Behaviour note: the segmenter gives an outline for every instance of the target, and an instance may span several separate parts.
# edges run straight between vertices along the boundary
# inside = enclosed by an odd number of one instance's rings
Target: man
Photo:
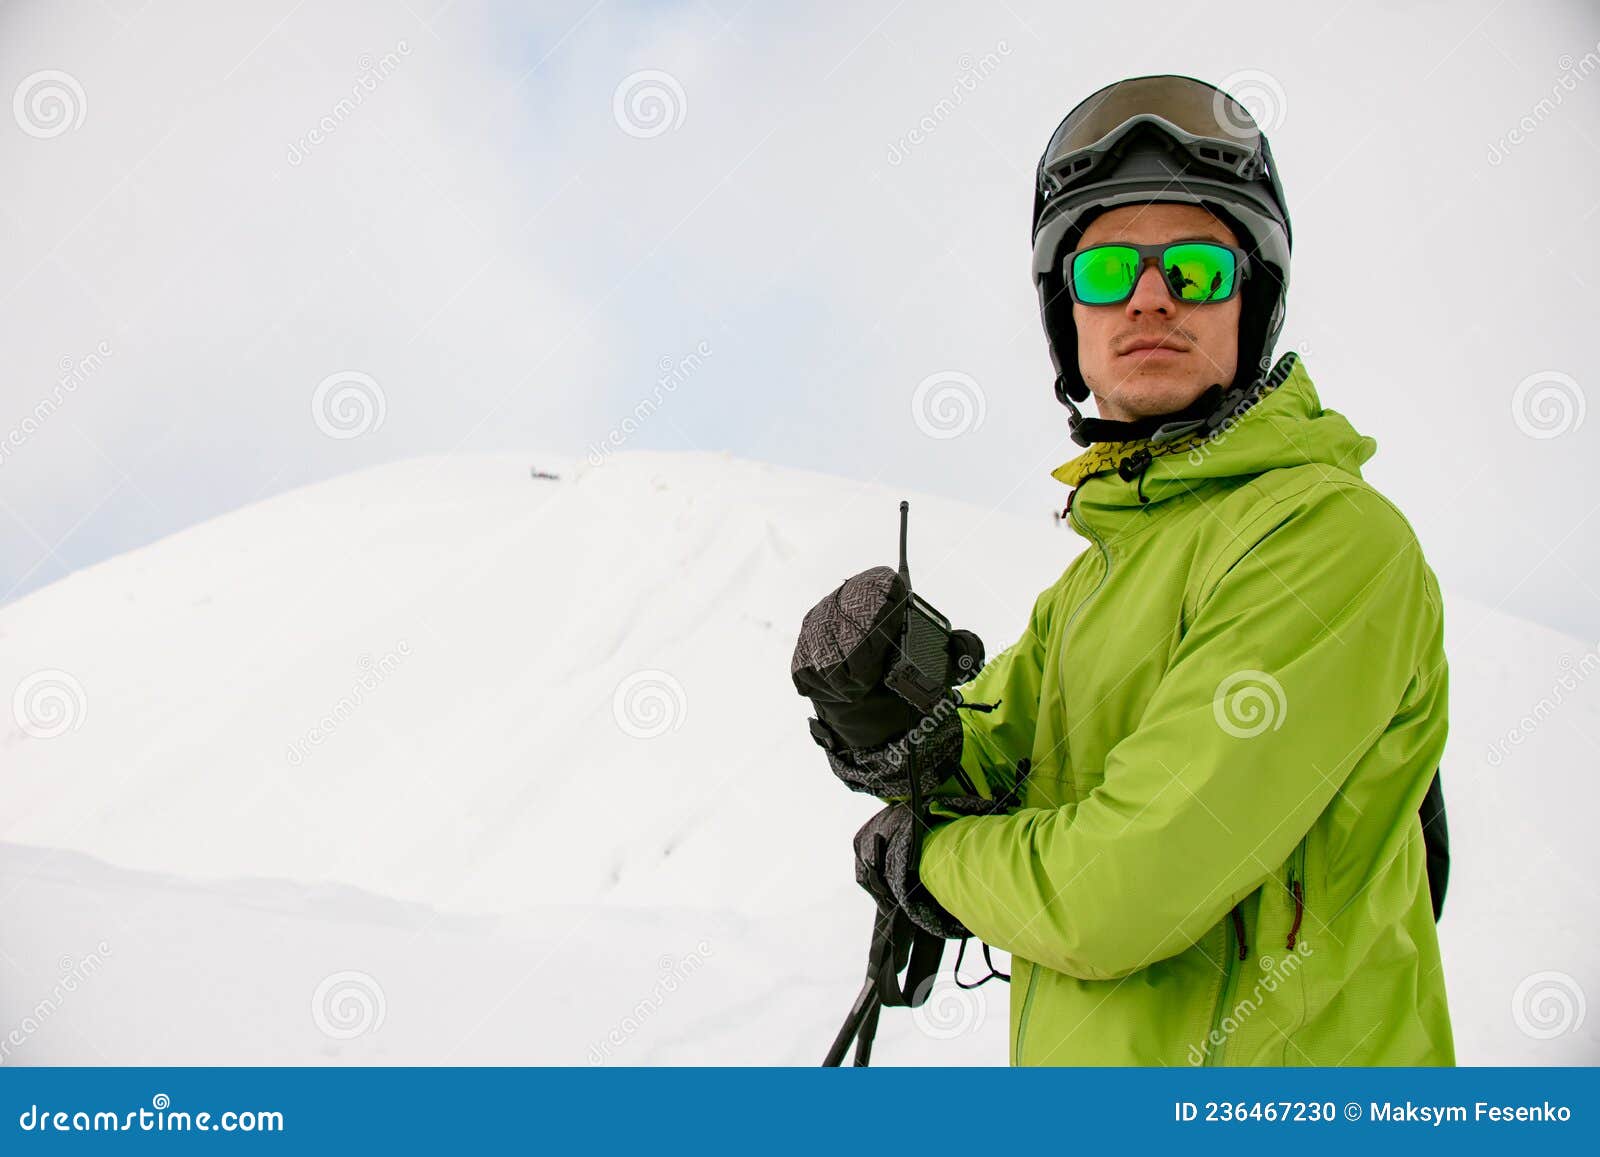
[[[1435,777],[1448,726],[1440,589],[1404,516],[1359,475],[1377,445],[1322,402],[1295,353],[1270,361],[1284,315],[1292,232],[1268,143],[1239,104],[1202,81],[1168,76],[1127,80],[1097,92],[1064,119],[1039,164],[1034,217],[1034,272],[1062,400],[1083,453],[1053,472],[1070,489],[1068,519],[1089,546],[1037,600],[1024,634],[959,691],[932,711],[917,712],[882,685],[904,614],[904,590],[886,567],[855,576],[808,615],[793,664],[795,683],[817,706],[813,730],[841,779],[890,803],[856,837],[858,881],[936,937],[976,936],[1013,954],[1010,1062],[1022,1065],[1117,1064],[1399,1065],[1455,1063],[1437,936],[1427,823],[1440,808]],[[921,817],[904,802],[911,778],[938,797]],[[1085,419],[1075,405],[1093,393],[1100,417]]]

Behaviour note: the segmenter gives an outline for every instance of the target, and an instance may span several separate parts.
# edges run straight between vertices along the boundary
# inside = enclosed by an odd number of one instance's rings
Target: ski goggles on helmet
[[[1222,170],[1247,181],[1265,177],[1281,203],[1281,195],[1264,136],[1246,106],[1225,91],[1188,77],[1167,75],[1134,78],[1109,85],[1080,103],[1058,127],[1046,149],[1040,168],[1049,192],[1081,183],[1114,153],[1121,141],[1142,128],[1157,130],[1203,168]]]
[[[1156,260],[1169,293],[1178,302],[1193,304],[1224,302],[1235,296],[1248,272],[1248,256],[1244,249],[1209,240],[1189,240],[1151,245],[1114,242],[1095,245],[1067,255],[1063,271],[1072,301],[1087,305],[1118,305],[1131,298],[1147,260]]]

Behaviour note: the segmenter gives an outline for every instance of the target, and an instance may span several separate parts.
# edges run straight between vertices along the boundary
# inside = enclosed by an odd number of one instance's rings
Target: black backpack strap
[[[1450,858],[1448,830],[1440,772],[1437,768],[1419,810],[1425,844],[1427,874],[1434,917],[1436,922],[1441,918],[1448,881]]]

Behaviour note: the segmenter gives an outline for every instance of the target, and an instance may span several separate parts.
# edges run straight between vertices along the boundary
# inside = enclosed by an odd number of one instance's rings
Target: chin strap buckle
[[[1224,400],[1224,390],[1220,384],[1211,384],[1187,407],[1165,415],[1154,415],[1129,421],[1083,417],[1076,407],[1069,406],[1072,412],[1069,424],[1072,439],[1080,445],[1087,447],[1096,442],[1123,442],[1139,440],[1162,442],[1202,429],[1218,412]]]

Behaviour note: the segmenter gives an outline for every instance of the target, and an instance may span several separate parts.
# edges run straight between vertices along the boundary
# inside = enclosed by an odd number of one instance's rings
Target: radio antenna
[[[900,504],[899,575],[909,594],[911,588],[907,557],[907,533],[909,502],[903,499]]]

